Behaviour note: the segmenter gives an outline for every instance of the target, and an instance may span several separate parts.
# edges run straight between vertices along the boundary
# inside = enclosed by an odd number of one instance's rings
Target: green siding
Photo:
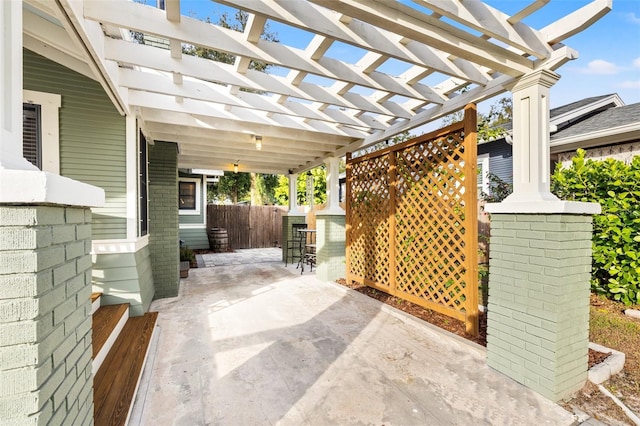
[[[152,275],[149,245],[134,253],[102,254],[93,256],[93,279],[94,291],[99,291],[103,293],[102,302],[105,305],[124,303],[130,303],[131,316],[138,316],[148,311],[149,307],[154,295],[154,289]]]
[[[197,229],[180,229],[179,234],[181,240],[185,242],[187,246],[193,249],[209,249],[209,243],[206,228],[201,228]]]
[[[126,186],[125,119],[119,114],[102,88],[97,82],[25,49],[23,53],[24,65],[24,89],[59,94],[63,103],[59,112],[60,134],[60,171],[62,175],[103,188],[106,194],[106,203],[104,207],[93,209],[93,238],[98,240],[103,239],[119,239],[126,238]]]

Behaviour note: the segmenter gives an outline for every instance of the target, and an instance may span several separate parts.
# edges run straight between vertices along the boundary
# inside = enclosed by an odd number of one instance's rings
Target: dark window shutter
[[[139,133],[139,143],[140,147],[139,156],[139,184],[140,198],[139,202],[140,216],[140,236],[148,235],[148,187],[147,164],[148,160],[147,147],[147,142],[145,137],[141,131]]]
[[[42,169],[41,144],[41,130],[40,105],[28,104],[23,104],[23,157],[39,168]]]

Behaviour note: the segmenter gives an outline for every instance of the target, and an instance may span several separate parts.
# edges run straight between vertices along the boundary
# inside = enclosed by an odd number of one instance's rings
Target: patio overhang
[[[378,143],[406,130],[410,130],[463,108],[467,103],[483,101],[506,91],[524,76],[543,69],[554,71],[578,54],[561,42],[592,24],[611,9],[611,0],[594,0],[574,12],[539,30],[522,22],[547,4],[549,0],[537,0],[510,16],[480,1],[435,0],[393,1],[371,0],[220,0],[213,2],[248,12],[248,21],[243,33],[180,15],[180,0],[165,0],[166,11],[127,0],[96,1],[82,0],[24,0],[24,46],[100,82],[119,112],[137,116],[147,138],[178,143],[180,167],[231,170],[238,161],[240,171],[288,174],[323,164],[323,160]],[[234,55],[234,64],[183,54],[183,46],[197,46]],[[268,23],[292,27],[297,40],[270,41],[259,38]],[[252,60],[273,65],[279,72],[265,73],[250,69]],[[347,47],[354,57],[338,60],[331,47]],[[262,136],[262,150],[256,150],[256,136]]]

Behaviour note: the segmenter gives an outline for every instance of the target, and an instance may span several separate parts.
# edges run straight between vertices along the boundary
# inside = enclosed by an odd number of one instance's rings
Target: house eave
[[[561,152],[571,151],[580,148],[588,148],[619,143],[624,142],[638,140],[640,139],[640,122],[625,125],[577,135],[564,138],[552,139],[550,143],[550,152],[553,154]]]

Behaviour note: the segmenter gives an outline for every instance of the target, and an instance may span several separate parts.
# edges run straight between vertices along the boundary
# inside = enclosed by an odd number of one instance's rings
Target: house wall
[[[503,139],[480,144],[478,144],[477,151],[478,156],[486,154],[489,154],[489,171],[499,177],[505,182],[512,183],[513,179],[512,162],[512,147]]]
[[[107,305],[129,303],[131,316],[139,316],[148,311],[155,292],[153,281],[149,246],[147,245],[136,251],[120,253],[93,255],[94,268],[93,279],[94,291],[104,292],[100,303]]]
[[[179,264],[178,191],[177,144],[165,142],[157,142],[149,147],[149,200],[150,254],[153,278],[156,292],[155,297],[160,298],[177,296],[179,288]]]
[[[104,207],[92,209],[93,215],[92,233],[94,242],[93,265],[93,290],[104,294],[102,304],[131,303],[131,315],[140,315],[147,311],[154,292],[149,249],[143,244],[127,241],[127,194],[126,119],[118,113],[98,83],[46,58],[24,49],[24,89],[61,95],[61,107],[59,111],[59,139],[60,175],[100,187],[105,190],[106,202]]]
[[[634,156],[640,155],[640,141],[636,140],[636,141],[628,143],[610,146],[592,148],[586,149],[586,158],[601,161],[610,158],[622,161],[626,163],[630,163]],[[570,167],[572,163],[572,159],[577,153],[574,151],[559,153],[558,156],[558,162],[562,163],[563,167]]]
[[[206,230],[207,212],[206,184],[203,176],[179,173],[179,178],[196,179],[200,182],[200,210],[199,214],[187,214],[182,210],[179,215],[179,236],[180,240],[184,241],[187,246],[193,249],[209,249],[209,244]]]
[[[32,52],[24,48],[23,52],[24,68],[24,89],[59,94],[62,98],[62,105],[59,111],[60,141],[60,175],[103,188],[105,190],[106,202],[104,207],[92,209],[93,215],[93,222],[92,226],[93,238],[98,240],[126,238],[126,185],[125,118],[120,115],[97,82]]]

